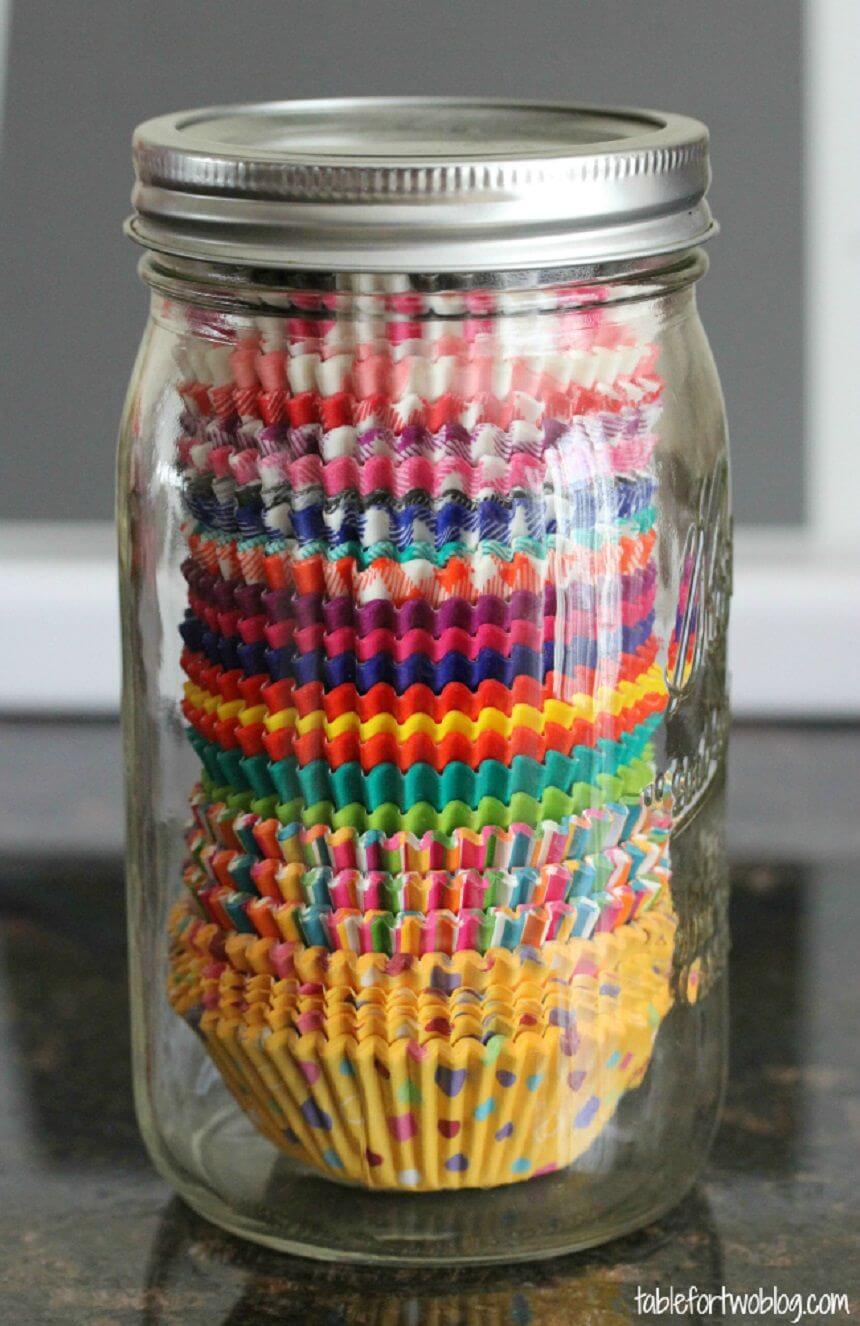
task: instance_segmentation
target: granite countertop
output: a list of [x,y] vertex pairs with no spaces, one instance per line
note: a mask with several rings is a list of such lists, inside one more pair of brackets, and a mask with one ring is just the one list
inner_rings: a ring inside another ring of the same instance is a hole
[[[857,1025],[860,828],[856,799],[860,736],[857,730],[742,729],[734,738],[730,824],[733,849],[731,1075],[725,1111],[710,1163],[693,1194],[670,1216],[640,1233],[587,1254],[529,1265],[428,1273],[349,1269],[293,1259],[240,1242],[208,1225],[173,1197],[148,1163],[135,1126],[130,1088],[116,731],[111,724],[56,726],[15,724],[1,733],[11,787],[0,786],[9,817],[0,837],[0,1244],[1,1322],[16,1326],[216,1325],[389,1323],[478,1324],[618,1323],[679,1319],[636,1314],[636,1289],[778,1290],[786,1294],[847,1293],[854,1316],[860,1309],[857,1245],[860,1066]],[[741,1317],[717,1308],[711,1316],[690,1312],[688,1321],[777,1320],[773,1315]]]

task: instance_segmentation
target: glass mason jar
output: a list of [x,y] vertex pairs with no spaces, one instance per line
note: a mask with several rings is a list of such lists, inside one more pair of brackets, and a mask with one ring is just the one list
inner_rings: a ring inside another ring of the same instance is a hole
[[531,1258],[584,1247],[639,1226],[676,1202],[694,1181],[714,1130],[724,1078],[727,944],[723,804],[731,524],[723,401],[694,298],[710,222],[706,131],[683,117],[521,105],[403,101],[291,103],[163,117],[137,131],[134,236],[143,244],[152,311],[127,400],[119,453],[130,944],[137,1107],[154,1164],[195,1208],[229,1230],[289,1251],[346,1260],[428,1262]]

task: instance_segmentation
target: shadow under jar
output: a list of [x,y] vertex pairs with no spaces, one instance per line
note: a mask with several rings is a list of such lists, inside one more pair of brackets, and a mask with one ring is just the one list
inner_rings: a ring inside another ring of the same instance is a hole
[[137,1108],[154,1164],[198,1211],[233,1232],[294,1253],[344,1260],[415,1263],[531,1259],[589,1246],[639,1226],[678,1201],[694,1180],[713,1133],[724,1079],[726,904],[723,804],[731,524],[723,404],[693,293],[710,221],[706,130],[679,115],[530,104],[396,100],[281,103],[166,115],[136,131],[133,237],[142,244],[152,310],[126,404],[119,451],[130,946]]

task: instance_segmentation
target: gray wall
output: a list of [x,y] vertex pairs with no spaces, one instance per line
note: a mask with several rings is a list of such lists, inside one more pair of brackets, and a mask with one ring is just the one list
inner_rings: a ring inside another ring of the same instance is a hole
[[743,522],[790,523],[803,519],[802,465],[801,116],[801,0],[610,0],[532,0],[531,4],[492,0],[247,0],[229,4],[203,0],[13,0],[4,145],[0,171],[0,236],[4,258],[0,355],[5,442],[0,463],[0,517],[90,519],[111,515],[113,443],[122,397],[145,311],[145,297],[135,278],[136,251],[120,234],[130,186],[129,138],[135,123],[160,111],[220,101],[366,93],[471,93],[638,104],[692,112],[711,127],[715,180],[711,197],[724,234],[711,245],[712,270],[701,291],[701,303],[724,383],[734,440],[736,511]]

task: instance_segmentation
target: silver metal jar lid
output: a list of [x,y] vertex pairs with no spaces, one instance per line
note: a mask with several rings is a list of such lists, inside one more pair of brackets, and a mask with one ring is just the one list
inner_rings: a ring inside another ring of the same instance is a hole
[[358,98],[275,102],[186,111],[155,118],[139,126],[132,141],[136,180],[127,232],[145,247],[186,258],[304,270],[424,273],[534,269],[620,262],[687,249],[707,238],[715,228],[705,196],[710,177],[707,128],[694,119],[663,112],[534,102],[424,98]]

